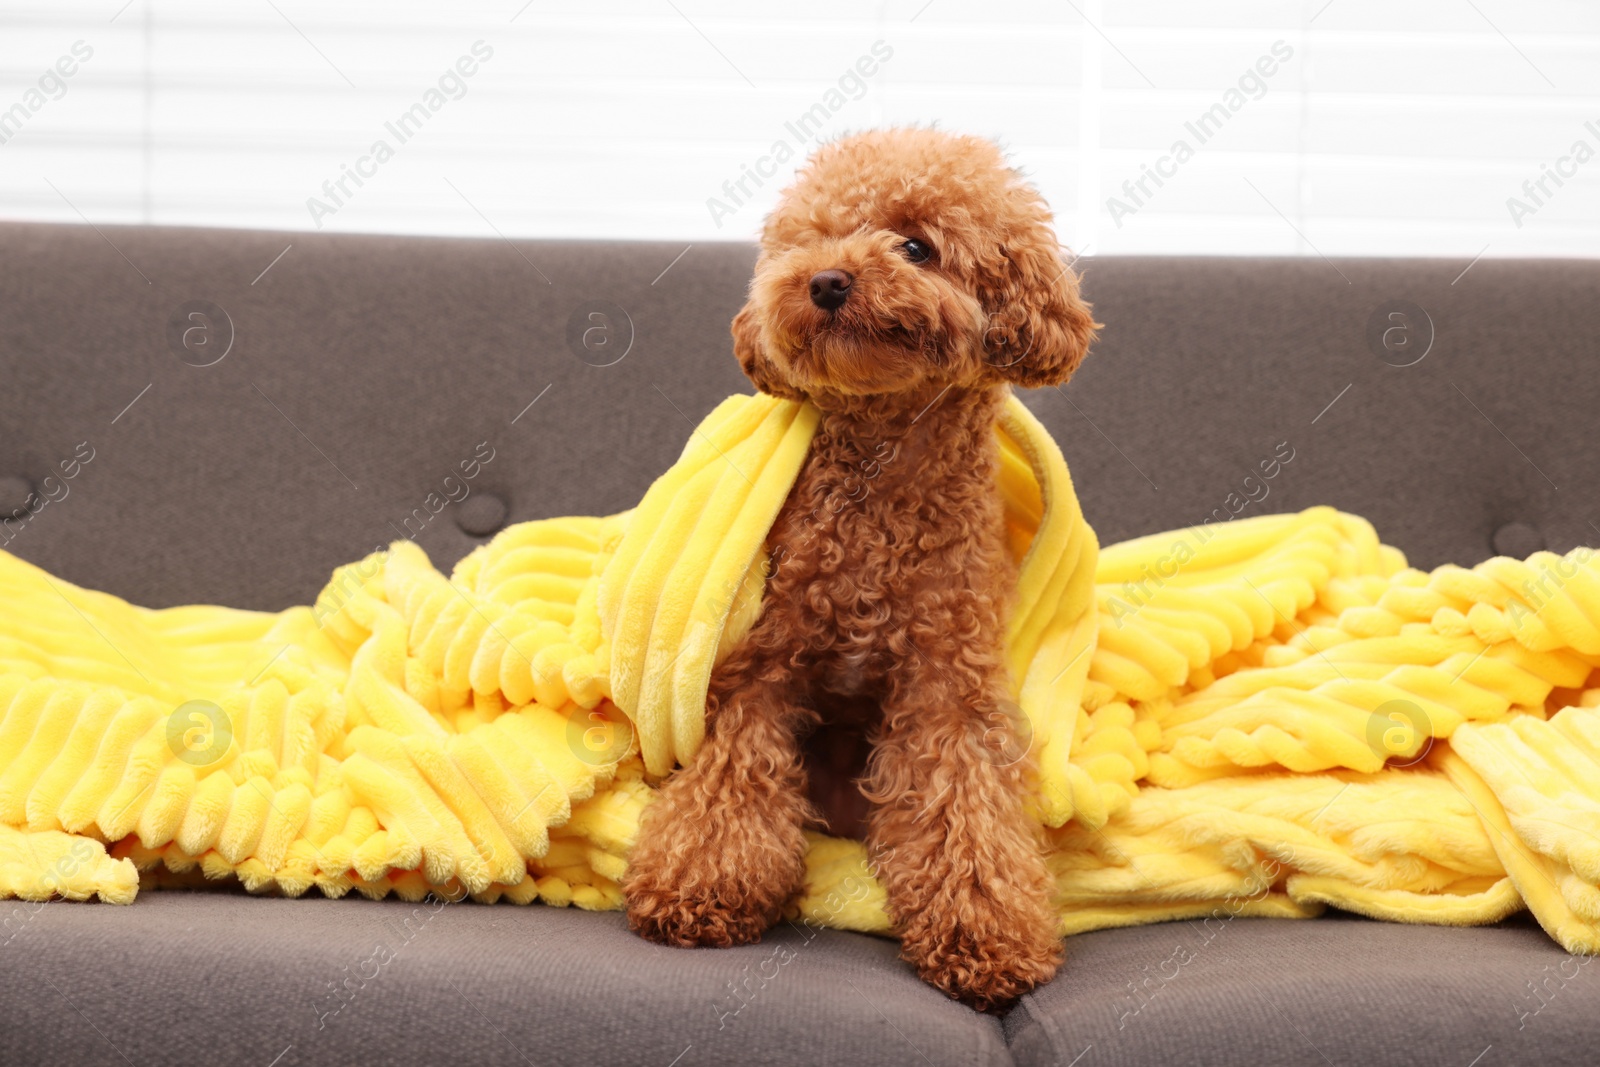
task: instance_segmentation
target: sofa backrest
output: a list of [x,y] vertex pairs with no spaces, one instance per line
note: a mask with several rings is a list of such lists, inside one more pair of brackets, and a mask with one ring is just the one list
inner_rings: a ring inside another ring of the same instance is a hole
[[[334,566],[408,535],[445,568],[505,521],[626,509],[676,456],[696,422],[725,394],[749,389],[732,358],[728,330],[755,260],[752,246],[409,238],[187,229],[8,224],[0,226],[0,513],[34,505],[0,526],[0,545],[68,580],[152,606],[205,601],[268,609],[311,601]],[[1106,542],[1202,521],[1329,503],[1367,516],[1419,566],[1600,541],[1594,448],[1600,381],[1595,375],[1600,262],[1502,261],[1363,260],[1122,258],[1084,260],[1085,290],[1106,330],[1072,384],[1024,397],[1062,444],[1088,516]]]

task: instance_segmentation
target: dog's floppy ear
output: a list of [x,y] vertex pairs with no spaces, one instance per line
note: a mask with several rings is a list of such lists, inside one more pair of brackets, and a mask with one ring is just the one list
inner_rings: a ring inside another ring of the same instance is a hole
[[800,400],[804,397],[789,385],[767,354],[761,338],[760,315],[748,301],[733,319],[732,326],[734,352],[744,372],[761,392],[788,399]]
[[988,366],[1003,380],[1027,388],[1060,385],[1070,378],[1084,357],[1099,325],[1094,322],[1089,305],[1080,298],[1077,277],[1062,258],[1057,244],[1046,226],[1034,239],[1010,243],[1003,251],[1009,263],[988,301],[989,322],[984,339],[984,357]]

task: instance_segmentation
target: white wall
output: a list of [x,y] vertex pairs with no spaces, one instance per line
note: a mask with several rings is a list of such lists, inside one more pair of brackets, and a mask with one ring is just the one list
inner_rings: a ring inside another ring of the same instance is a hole
[[[809,14],[805,5],[696,0],[625,0],[592,4],[513,0],[440,3],[150,0],[0,0],[0,217],[362,231],[709,240],[750,238],[796,158],[736,204],[723,190],[781,143],[798,157],[816,141],[785,124],[822,104],[826,135],[891,122],[929,122],[1000,138],[1055,205],[1066,241],[1090,253],[1234,253],[1600,256],[1600,158],[1580,163],[1573,150],[1600,152],[1600,5],[1569,0],[1072,0],[885,0]],[[386,129],[479,42],[492,52],[405,144]],[[339,200],[322,191],[382,138],[395,153]],[[28,92],[76,44],[93,52],[63,84]],[[1228,119],[1204,144],[1184,125],[1220,103]],[[1147,165],[1167,171],[1163,185],[1123,190]],[[1570,175],[1533,193],[1522,187],[1557,165]],[[1195,152],[1180,164],[1171,152],[1179,139]],[[850,73],[878,47],[867,78]],[[1247,76],[1259,60],[1273,73],[1257,82]],[[314,220],[308,197],[335,209]],[[1514,220],[1509,197],[1532,209]]]

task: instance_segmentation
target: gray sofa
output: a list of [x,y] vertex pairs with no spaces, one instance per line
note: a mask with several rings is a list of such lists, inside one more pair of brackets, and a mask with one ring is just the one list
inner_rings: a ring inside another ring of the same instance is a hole
[[[4,547],[71,581],[153,606],[205,601],[269,609],[310,602],[333,567],[407,532],[446,567],[506,521],[630,507],[718,398],[745,389],[727,337],[755,256],[749,246],[615,243],[517,242],[8,224],[0,238],[0,513],[21,506],[31,486],[50,502],[6,527]],[[763,944],[735,950],[670,951],[635,939],[619,915],[529,907],[274,899],[219,892],[143,892],[134,905],[0,903],[0,1062],[24,1064],[646,1064],[1010,1064],[1593,1063],[1600,1029],[1600,969],[1571,960],[1526,918],[1479,930],[1397,926],[1333,914],[1319,920],[1174,923],[1072,937],[1062,974],[1002,1019],[972,1013],[915,980],[888,940],[780,926]],[[1366,515],[1419,566],[1600,542],[1595,418],[1600,411],[1600,262],[1460,262],[1100,258],[1086,263],[1085,288],[1108,329],[1072,385],[1025,398],[1062,444],[1087,514],[1106,542],[1198,521],[1219,508],[1247,515],[1326,502]],[[432,510],[445,476],[487,441],[493,452],[463,500]],[[1286,441],[1294,456],[1271,481],[1250,477]],[[1179,970],[1166,963],[1180,945],[1197,957]],[[85,441],[94,458],[59,475]]]

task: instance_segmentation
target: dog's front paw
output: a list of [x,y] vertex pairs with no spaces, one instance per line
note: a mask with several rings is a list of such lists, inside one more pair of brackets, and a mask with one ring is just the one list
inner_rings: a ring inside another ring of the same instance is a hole
[[1060,963],[1061,951],[1059,939],[1048,944],[1026,943],[1010,938],[991,935],[978,936],[958,927],[936,942],[904,946],[903,955],[916,966],[921,977],[950,996],[980,1011],[1000,1013],[1010,1009],[1018,998],[1052,978]]
[[630,927],[646,940],[677,947],[725,947],[756,942],[775,919],[781,900],[769,909],[764,903],[747,901],[741,907],[731,907],[712,890],[687,891],[677,885],[661,884],[655,878],[630,879],[627,889],[627,913]]
[[902,928],[902,957],[915,966],[922,978],[952,997],[984,1012],[1004,1012],[1020,997],[1054,976],[1064,953],[1055,918],[1034,901],[1021,896],[1001,900],[973,884],[950,891],[946,882],[946,892],[939,892],[927,908],[907,916]]
[[902,956],[914,965],[923,979],[958,1000],[984,1012],[1005,1012],[1017,999],[1054,976],[1063,956],[1059,937],[1020,937],[1017,933],[990,926],[981,930],[959,923],[941,930],[930,930],[903,941]]
[[756,798],[741,805],[733,795],[718,795],[711,804],[697,802],[697,778],[690,771],[681,781],[671,780],[646,813],[623,886],[630,926],[644,938],[667,945],[723,947],[754,942],[780,917],[783,907],[798,888],[804,875],[805,840],[799,820],[799,799],[790,795]]

